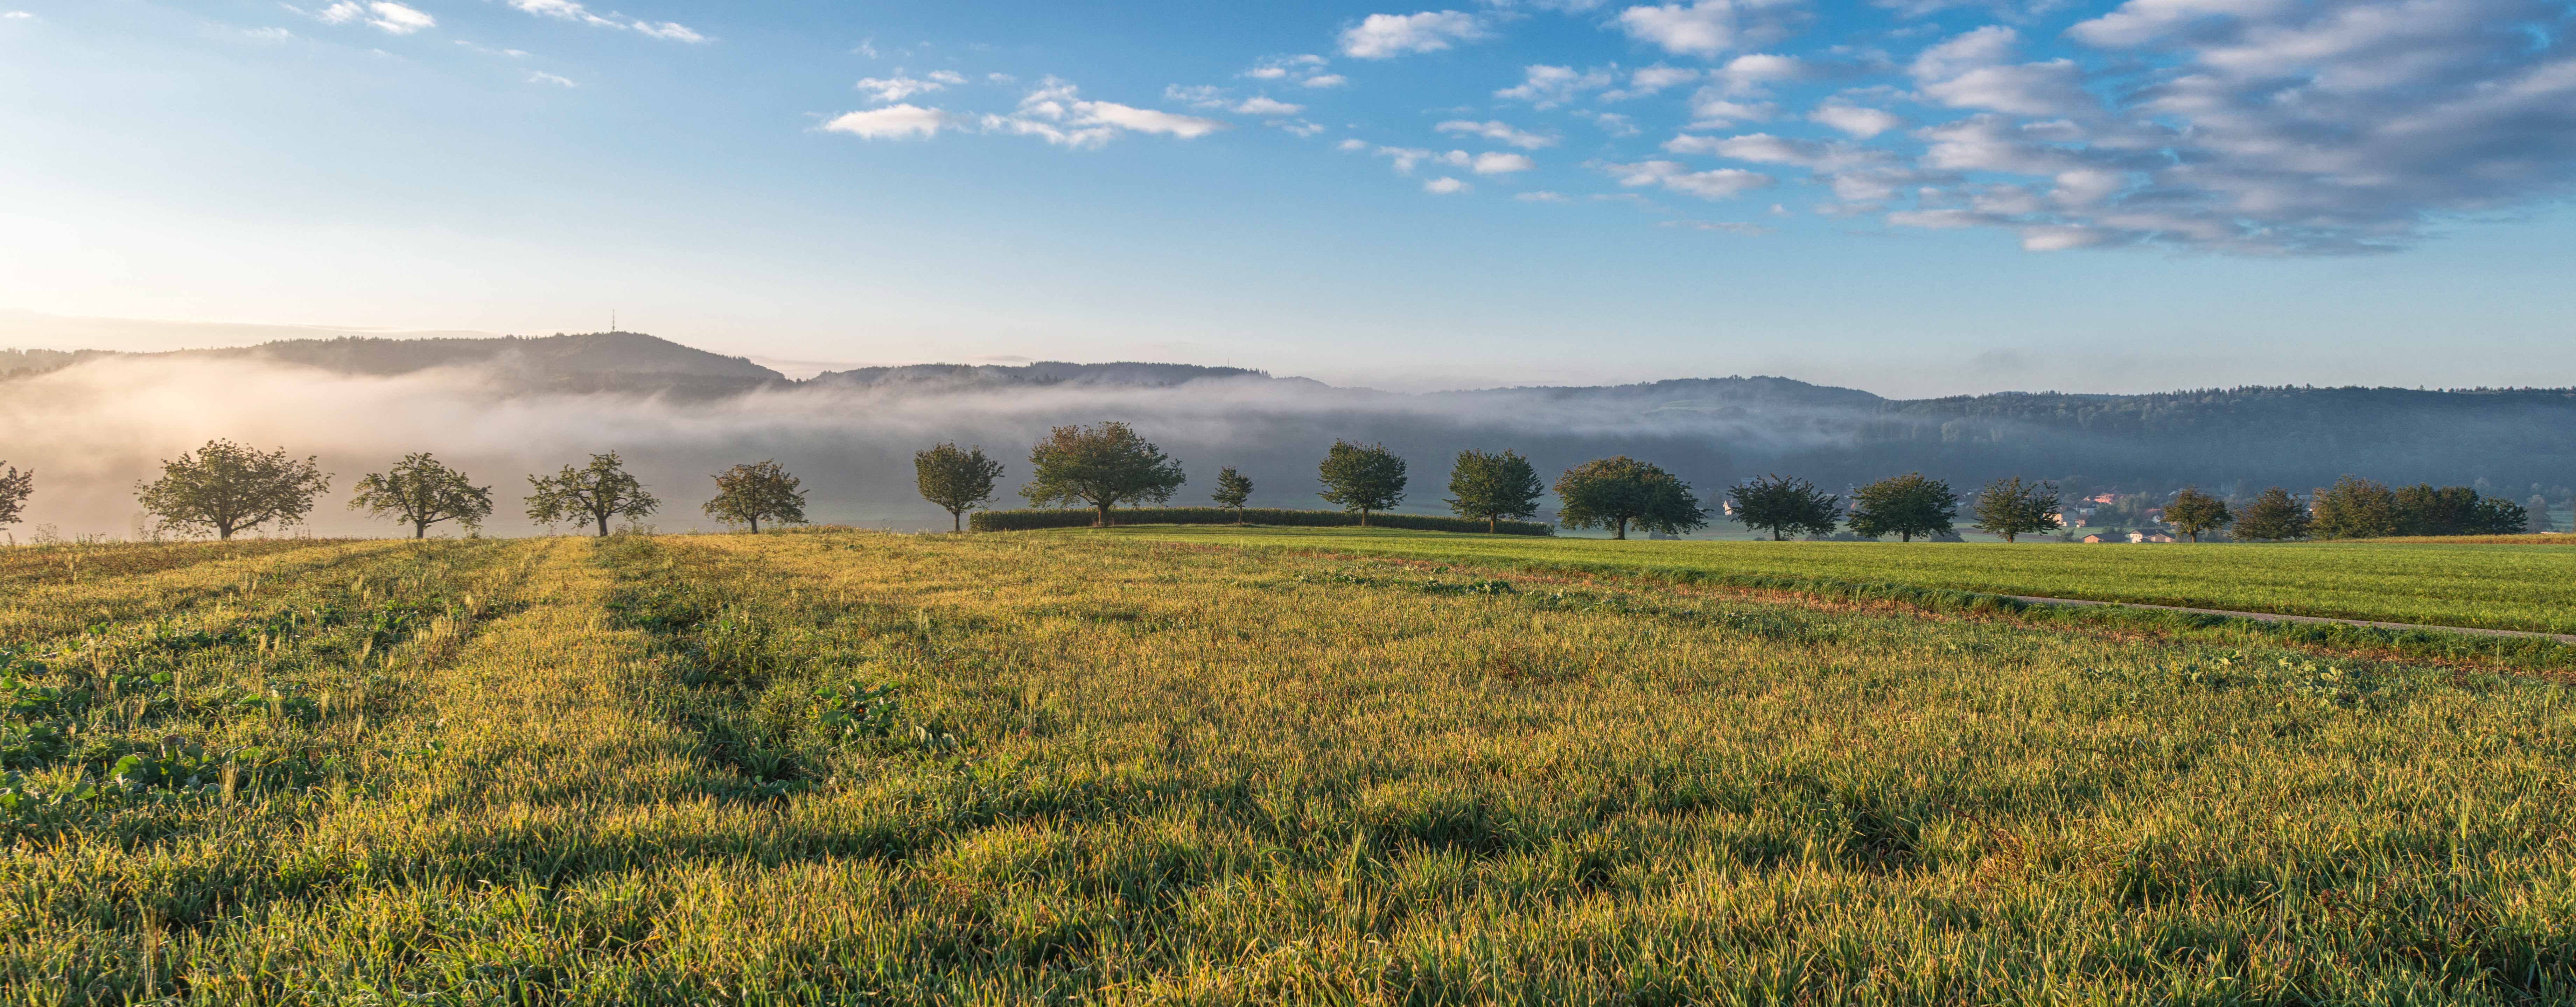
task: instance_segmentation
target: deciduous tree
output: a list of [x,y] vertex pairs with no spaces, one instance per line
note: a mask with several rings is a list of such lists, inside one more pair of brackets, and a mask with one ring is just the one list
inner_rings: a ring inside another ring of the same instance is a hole
[[1930,479],[1918,473],[1908,473],[1863,486],[1853,494],[1848,524],[1854,533],[1872,538],[1895,533],[1908,543],[1914,537],[1935,535],[1951,531],[1957,511],[1958,500],[1945,481]]
[[2526,526],[2525,531],[2536,534],[2552,532],[2554,527],[2549,516],[2548,502],[2545,497],[2535,494],[2524,504],[2526,515]]
[[918,490],[924,498],[952,514],[952,531],[962,531],[962,513],[986,504],[993,498],[996,481],[1005,473],[1002,464],[985,456],[979,445],[971,449],[961,449],[952,442],[940,444],[915,454]]
[[1447,502],[1457,516],[1487,521],[1489,533],[1494,532],[1500,519],[1522,519],[1536,516],[1538,501],[1545,491],[1545,484],[1529,462],[1514,451],[1489,452],[1462,450],[1454,461],[1449,487],[1452,496]]
[[1165,502],[1187,480],[1180,464],[1137,435],[1126,423],[1110,421],[1090,427],[1058,426],[1031,450],[1032,481],[1019,491],[1034,506],[1082,503],[1095,510],[1095,526],[1109,526],[1112,508],[1120,503]]
[[774,459],[757,463],[738,464],[712,477],[717,484],[718,494],[704,505],[704,513],[730,524],[745,524],[753,534],[758,534],[763,519],[780,524],[807,524],[804,513],[805,495],[801,490],[801,480],[786,471]]
[[610,518],[621,516],[637,521],[658,511],[659,503],[622,465],[622,460],[616,452],[592,455],[590,464],[578,469],[567,464],[555,477],[528,476],[533,492],[527,499],[527,514],[536,524],[551,525],[580,521],[595,523],[599,536],[606,537]]
[[1217,487],[1211,499],[1220,506],[1237,511],[1237,524],[1243,524],[1242,511],[1254,489],[1254,483],[1247,477],[1243,476],[1233,467],[1221,468],[1216,481]]
[[2235,519],[2225,501],[2187,485],[2164,507],[2164,521],[2196,543],[2205,532],[2225,527]]
[[2309,510],[2283,488],[2273,486],[2262,493],[2235,515],[2233,534],[2236,539],[2251,541],[2286,541],[2307,538],[2312,517]]
[[2525,508],[2502,497],[2482,497],[2475,502],[2465,534],[2494,535],[2508,535],[2524,533],[2530,523],[2529,513]]
[[1365,527],[1370,512],[1393,508],[1403,500],[1407,482],[1405,461],[1380,444],[1364,445],[1337,440],[1319,466],[1319,478],[1324,488],[1320,498],[1360,514],[1360,526]]
[[2061,524],[2059,490],[2053,482],[2026,483],[2019,477],[1991,480],[1977,495],[1974,506],[1978,521],[1973,527],[2001,536],[2009,543],[2016,542],[2019,535],[2056,530]]
[[1762,478],[1746,480],[1729,488],[1728,497],[1736,520],[1755,530],[1771,532],[1774,541],[1801,534],[1827,535],[1833,532],[1841,517],[1842,510],[1838,496],[1820,490],[1808,480],[1772,474]]
[[2402,526],[2396,494],[2381,483],[2346,474],[2332,487],[2318,489],[2314,494],[2309,534],[2320,539],[2378,538],[2398,535]]
[[1585,462],[1562,473],[1553,488],[1560,502],[1558,523],[1570,528],[1608,528],[1616,539],[1624,539],[1631,525],[1652,532],[1683,535],[1707,526],[1707,514],[1685,483],[1657,466],[1623,456]]
[[463,474],[425,453],[404,456],[390,471],[370,473],[358,481],[358,495],[349,499],[349,510],[362,510],[379,517],[389,517],[411,525],[411,538],[429,538],[429,526],[450,520],[466,528],[481,528],[485,517],[492,517],[492,488],[469,483]]
[[12,524],[20,520],[26,502],[32,494],[33,471],[22,472],[14,467],[0,462],[0,526]]
[[272,524],[282,528],[301,523],[310,512],[315,497],[328,490],[330,475],[320,471],[315,456],[296,462],[282,449],[265,453],[223,440],[214,440],[197,450],[163,462],[163,477],[148,483],[138,483],[138,499],[145,511],[158,518],[164,528],[184,534],[214,533],[219,539]]

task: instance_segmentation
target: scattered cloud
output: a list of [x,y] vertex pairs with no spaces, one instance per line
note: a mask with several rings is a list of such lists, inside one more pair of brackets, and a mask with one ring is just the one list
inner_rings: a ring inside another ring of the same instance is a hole
[[1513,198],[1519,201],[1563,204],[1573,201],[1559,192],[1541,190],[1515,194]]
[[1770,186],[1776,181],[1768,174],[1741,169],[1719,169],[1695,172],[1679,162],[1664,160],[1653,160],[1630,164],[1606,163],[1598,166],[1621,185],[1632,188],[1654,186],[1711,200],[1722,200]]
[[31,12],[20,10],[13,10],[0,13],[0,20],[36,20],[38,16]]
[[1753,236],[1775,233],[1775,229],[1768,226],[1744,222],[1675,219],[1662,222],[1660,226]]
[[1522,130],[1500,121],[1475,122],[1462,120],[1440,122],[1434,127],[1436,132],[1474,135],[1527,150],[1534,150],[1554,146],[1559,142],[1558,138]]
[[1630,7],[1618,14],[1617,23],[1632,38],[1658,47],[1671,54],[1712,58],[1734,49],[1767,43],[1785,35],[1793,20],[1801,14],[1794,0],[1697,0],[1693,3]]
[[1469,191],[1473,188],[1467,183],[1451,177],[1441,177],[1426,181],[1422,187],[1424,191],[1435,194],[1457,194]]
[[1348,85],[1348,78],[1338,74],[1322,74],[1302,80],[1299,85],[1309,88],[1333,88]]
[[[509,6],[528,14],[601,27],[634,31],[648,37],[693,44],[710,41],[706,36],[684,25],[674,22],[652,22],[616,14],[605,16],[590,11],[585,4],[574,0],[507,0]],[[871,39],[862,42],[856,52],[875,59],[877,51]]]
[[952,81],[897,76],[889,78],[865,78],[856,82],[855,87],[878,103],[895,103],[914,95],[943,90]]
[[1613,101],[1653,95],[1671,87],[1698,80],[1702,72],[1696,69],[1669,67],[1660,64],[1635,70],[1630,75],[1628,84],[1620,89],[1603,93],[1602,100]]
[[437,22],[431,15],[403,4],[381,0],[369,3],[360,3],[353,0],[341,0],[324,8],[313,16],[326,23],[339,24],[362,22],[390,34],[407,35],[435,27]]
[[1277,101],[1264,96],[1254,96],[1236,105],[1233,110],[1239,114],[1263,116],[1292,116],[1304,112],[1304,106],[1295,104]]
[[1524,83],[1494,92],[1496,97],[1530,102],[1537,107],[1544,109],[1575,100],[1582,92],[1606,88],[1613,79],[1610,71],[1602,69],[1576,70],[1569,66],[1531,65],[1524,68]]
[[1230,127],[1218,120],[1108,102],[1081,99],[1074,84],[1049,76],[1024,97],[1012,115],[984,115],[982,123],[986,131],[1039,137],[1050,143],[1084,149],[1098,148],[1122,131],[1167,135],[1185,139],[1198,138]]
[[578,86],[574,81],[559,75],[543,72],[532,72],[527,80],[531,83],[551,84],[565,88],[573,88]]
[[1529,156],[1516,153],[1487,152],[1476,155],[1470,167],[1473,172],[1480,175],[1493,175],[1515,173],[1534,169],[1536,164]]
[[932,136],[944,129],[954,127],[951,118],[942,110],[905,104],[898,104],[880,108],[846,113],[825,123],[821,128],[826,131],[845,133],[867,139],[900,139]]
[[1446,50],[1458,42],[1487,38],[1487,32],[1477,18],[1464,12],[1445,10],[1406,15],[1372,14],[1341,34],[1340,50],[1343,55],[1362,59],[1384,59],[1408,54]]
[[1868,139],[1901,127],[1906,121],[1900,117],[1882,110],[1851,105],[1838,101],[1829,101],[1813,110],[1807,118],[1812,121],[1860,139]]

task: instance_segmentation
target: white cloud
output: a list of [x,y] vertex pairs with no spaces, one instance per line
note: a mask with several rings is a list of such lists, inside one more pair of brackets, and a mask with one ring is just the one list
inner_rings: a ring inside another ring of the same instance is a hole
[[577,87],[576,83],[568,78],[554,74],[542,72],[531,72],[528,79],[530,83],[540,83],[551,84],[566,88],[572,88]]
[[1300,114],[1305,106],[1277,101],[1264,96],[1257,96],[1245,100],[1234,107],[1234,111],[1239,114],[1265,116],[1289,116]]
[[1476,122],[1461,120],[1441,122],[1434,127],[1437,132],[1475,135],[1524,149],[1533,150],[1554,146],[1559,142],[1557,138],[1521,130],[1501,121]]
[[1691,229],[1710,232],[1751,235],[1757,236],[1775,233],[1775,229],[1764,225],[1742,222],[1679,219],[1665,221],[1659,226]]
[[1516,194],[1513,198],[1520,201],[1529,202],[1560,203],[1569,203],[1573,201],[1559,192],[1541,190]]
[[1169,135],[1186,139],[1199,137],[1227,128],[1225,123],[1215,120],[1129,106],[1117,103],[1084,101],[1076,103],[1077,123],[1095,123],[1132,131]]
[[1188,139],[1230,128],[1222,121],[1109,102],[1079,99],[1076,86],[1049,76],[1023,98],[1017,110],[1009,116],[987,115],[982,120],[985,130],[1040,137],[1051,143],[1080,148],[1095,148],[1107,142],[1120,130],[1168,135]]
[[889,78],[865,78],[855,82],[856,89],[868,94],[871,99],[880,103],[891,103],[900,101],[913,95],[938,91],[946,86],[945,82],[933,80],[897,76]]
[[918,107],[909,104],[898,104],[882,108],[846,113],[824,124],[821,128],[826,131],[846,133],[868,139],[896,139],[933,136],[944,128],[950,128],[954,125],[947,113],[939,109]]
[[1602,130],[1615,136],[1633,136],[1642,132],[1628,116],[1616,113],[1600,112],[1586,113],[1576,113],[1591,118]]
[[942,70],[929,73],[925,77],[943,84],[954,85],[963,85],[967,79],[961,74],[951,71]]
[[1311,76],[1318,73],[1330,61],[1323,56],[1312,54],[1298,54],[1265,58],[1252,68],[1244,72],[1240,76],[1267,81],[1280,81]]
[[1336,74],[1324,74],[1311,77],[1301,82],[1301,86],[1311,88],[1330,88],[1343,86],[1348,83],[1347,77]]
[[1514,173],[1535,169],[1535,162],[1525,155],[1515,153],[1487,152],[1476,156],[1471,165],[1471,170],[1478,175],[1492,175]]
[[0,20],[34,20],[38,17],[30,12],[18,10],[0,12]]
[[1454,178],[1442,177],[1426,181],[1423,185],[1424,191],[1436,194],[1456,194],[1468,191],[1472,188],[1469,184]]
[[1861,139],[1868,139],[1905,125],[1904,119],[1886,111],[1852,105],[1838,101],[1829,101],[1815,109],[1807,118],[1812,121]]
[[[508,0],[509,6],[528,14],[616,29],[631,30],[649,37],[694,44],[710,41],[706,36],[684,25],[674,22],[650,22],[630,17],[623,21],[594,13],[575,0]],[[871,39],[862,42],[857,51],[873,59],[877,54]]]
[[1768,121],[1777,111],[1777,106],[1769,102],[1742,102],[1729,97],[1721,86],[1702,87],[1692,98],[1690,104],[1692,118],[1689,128],[1723,128],[1744,122]]
[[1794,79],[1805,74],[1804,64],[1792,57],[1770,54],[1750,54],[1737,57],[1713,75],[1728,94],[1743,96],[1757,96],[1767,94],[1767,86],[1771,81]]
[[1347,138],[1336,144],[1336,149],[1343,151],[1362,151],[1367,149],[1370,145],[1365,141],[1355,138]]
[[1710,200],[1722,200],[1772,185],[1775,181],[1770,175],[1741,169],[1721,169],[1693,172],[1677,161],[1654,160],[1632,164],[1603,164],[1598,166],[1622,186],[1631,187],[1656,186]]
[[1678,68],[1658,65],[1638,69],[1632,72],[1626,87],[1603,94],[1603,100],[1621,100],[1652,95],[1670,87],[1698,80],[1701,71],[1690,68]]
[[1339,45],[1342,54],[1356,58],[1383,59],[1407,54],[1445,50],[1457,42],[1478,40],[1487,36],[1485,30],[1473,15],[1453,10],[1406,15],[1372,14],[1342,34]]
[[398,35],[406,35],[436,26],[436,21],[431,15],[403,4],[380,0],[367,5],[370,16],[367,23],[385,32]]
[[1581,92],[1600,89],[1609,85],[1612,79],[1609,71],[1600,69],[1578,71],[1569,66],[1531,65],[1524,69],[1525,78],[1522,84],[1494,92],[1496,97],[1528,101],[1540,108],[1546,108],[1574,100]]
[[1629,7],[1618,15],[1619,26],[1632,38],[1658,46],[1670,54],[1713,58],[1729,50],[1770,41],[1786,33],[1788,19],[1796,14],[1794,0],[1697,0],[1689,5],[1675,4]]
[[[244,29],[238,32],[239,37],[249,41],[265,43],[279,43],[291,40],[296,37],[293,32],[285,28],[272,26],[250,29]],[[5,15],[0,15],[0,19],[10,19]]]

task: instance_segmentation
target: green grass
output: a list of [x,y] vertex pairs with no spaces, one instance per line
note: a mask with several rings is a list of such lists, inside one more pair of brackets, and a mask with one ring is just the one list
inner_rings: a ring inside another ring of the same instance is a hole
[[2048,625],[1471,572],[1104,534],[813,534],[320,545],[288,552],[152,558],[127,575],[0,596],[0,639],[16,674],[0,747],[15,775],[0,812],[0,1003],[991,1004],[2547,1004],[2576,993],[2576,689],[2477,669],[2076,631]]
[[1118,529],[1112,533],[1178,542],[1319,550],[1509,568],[1643,574],[1739,584],[1894,584],[1928,589],[2114,601],[2452,626],[2576,633],[2576,546],[2457,544],[2124,545],[1626,541],[1515,538],[1333,529],[1228,529],[1175,527]]

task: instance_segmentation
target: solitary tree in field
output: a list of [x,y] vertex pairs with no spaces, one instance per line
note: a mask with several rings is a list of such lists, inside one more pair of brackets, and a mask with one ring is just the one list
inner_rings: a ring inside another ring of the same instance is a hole
[[2542,495],[2534,494],[2524,505],[2526,516],[2526,531],[2530,533],[2547,533],[2554,530],[2550,519],[2547,500]]
[[1463,449],[1454,462],[1449,487],[1452,497],[1448,501],[1453,512],[1461,517],[1487,520],[1489,533],[1496,531],[1499,519],[1523,519],[1536,516],[1538,499],[1545,493],[1545,484],[1527,460],[1511,450],[1492,453]]
[[147,484],[138,482],[138,499],[145,511],[159,518],[164,527],[183,534],[213,533],[220,539],[271,524],[284,528],[302,522],[311,510],[315,497],[328,490],[330,476],[320,471],[316,457],[297,462],[282,449],[266,453],[218,439],[191,453],[163,462],[164,476]]
[[2165,522],[2182,532],[2194,542],[2198,542],[2203,533],[2225,527],[2234,521],[2235,517],[2223,500],[2200,491],[2195,487],[2188,486],[2178,492],[2165,507],[2163,515]]
[[1951,531],[1957,510],[1957,499],[1946,482],[1927,478],[1917,472],[1870,483],[1854,492],[1848,524],[1853,532],[1868,538],[1897,533],[1905,543],[1918,535],[1929,536]]
[[2019,535],[2051,531],[2061,527],[2059,490],[2054,483],[2026,483],[2018,477],[1991,480],[1977,495],[1974,506],[1978,521],[1974,527],[2003,537],[2007,543],[2016,542]]
[[1179,462],[1165,456],[1158,447],[1138,436],[1126,423],[1110,421],[1092,427],[1058,426],[1031,450],[1032,480],[1019,491],[1035,507],[1081,503],[1095,510],[1095,526],[1108,527],[1112,509],[1120,503],[1165,502],[1187,480]]
[[2273,487],[2266,490],[2234,516],[2233,534],[2238,540],[2259,541],[2286,541],[2307,538],[2311,519],[2310,511],[2281,487]]
[[1254,489],[1254,483],[1232,467],[1225,467],[1218,473],[1216,490],[1212,495],[1212,500],[1221,507],[1233,509],[1237,515],[1237,524],[1243,524],[1243,509]]
[[1707,515],[1684,482],[1656,466],[1623,456],[1585,462],[1562,473],[1553,488],[1560,501],[1558,523],[1571,528],[1608,528],[1615,539],[1624,539],[1631,525],[1652,532],[1683,535],[1708,525]]
[[23,472],[0,461],[0,526],[16,523],[21,517],[25,503],[32,493],[32,471]]
[[1729,487],[1728,497],[1737,520],[1752,529],[1771,532],[1776,542],[1790,535],[1807,534],[1826,535],[1834,530],[1841,516],[1840,502],[1834,494],[1821,491],[1806,479],[1774,475],[1748,480]]
[[1366,527],[1369,513],[1389,509],[1402,502],[1407,482],[1405,461],[1380,444],[1363,445],[1337,439],[1318,469],[1323,488],[1320,498],[1360,514],[1360,526]]
[[2346,474],[2333,487],[2318,489],[2315,494],[2309,533],[2314,537],[2322,539],[2376,538],[2398,535],[2403,525],[2396,494],[2383,484]]
[[643,488],[638,480],[624,470],[618,453],[592,454],[590,465],[578,469],[567,464],[555,477],[528,476],[533,492],[527,499],[527,514],[532,521],[545,525],[575,522],[595,523],[599,536],[606,537],[610,518],[623,516],[635,521],[657,512],[660,502]]
[[918,489],[924,498],[952,514],[952,531],[962,531],[962,513],[988,503],[993,498],[995,482],[1004,472],[1002,464],[986,457],[979,446],[963,450],[952,442],[917,452],[915,457]]
[[493,507],[490,488],[473,486],[463,474],[435,460],[430,453],[409,454],[387,472],[365,475],[359,482],[348,508],[405,522],[414,526],[416,539],[425,538],[426,529],[433,524],[454,520],[467,529],[479,528],[481,520],[489,516]]
[[761,520],[769,520],[781,524],[805,524],[805,494],[800,490],[801,480],[788,473],[774,459],[757,463],[739,464],[713,476],[719,493],[703,507],[705,513],[729,524],[745,524],[753,534],[759,533]]

